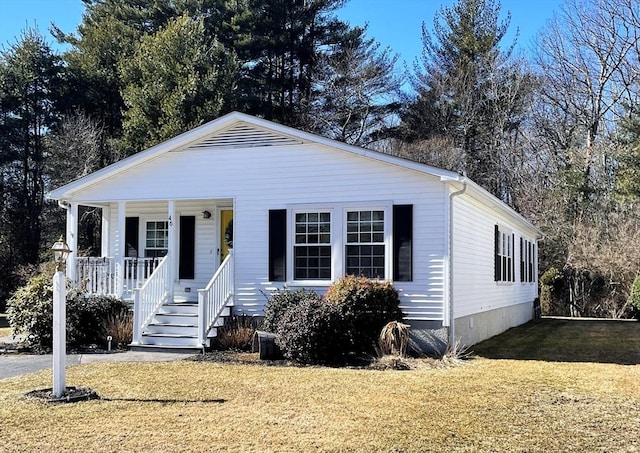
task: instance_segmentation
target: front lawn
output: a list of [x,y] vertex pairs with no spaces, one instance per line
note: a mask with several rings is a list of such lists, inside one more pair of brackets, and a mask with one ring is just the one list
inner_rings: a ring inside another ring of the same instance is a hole
[[[482,356],[455,367],[406,371],[381,371],[316,367],[285,367],[185,361],[166,363],[98,363],[67,368],[67,385],[90,386],[104,399],[72,404],[51,405],[21,398],[26,391],[51,386],[51,371],[0,381],[0,450],[5,451],[278,451],[639,451],[638,431],[640,420],[640,366],[615,363],[628,352],[629,362],[637,359],[638,323],[585,324],[569,336],[575,325],[551,322],[517,328],[490,343],[477,345]],[[626,338],[615,360],[607,360],[610,352],[595,352],[605,344],[618,344],[621,334]],[[596,361],[578,361],[580,350],[590,350]],[[566,348],[585,336],[594,342]],[[525,345],[527,335],[540,345],[538,353],[534,344]],[[553,353],[553,344],[566,351]],[[486,358],[509,354],[509,359]]]

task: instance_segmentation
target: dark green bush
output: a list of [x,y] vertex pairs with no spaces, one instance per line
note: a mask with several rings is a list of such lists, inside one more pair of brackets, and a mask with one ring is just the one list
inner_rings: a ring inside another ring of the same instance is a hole
[[380,332],[385,325],[392,321],[402,321],[403,316],[399,306],[400,302],[398,294],[389,282],[373,281],[364,277],[349,276],[338,280],[326,293],[325,300],[329,303],[340,307],[344,327],[347,331],[350,339],[348,347],[350,353],[358,355],[374,354]]
[[348,335],[343,323],[340,307],[320,299],[311,297],[289,307],[283,314],[276,331],[276,342],[286,358],[302,363],[311,364],[335,364],[344,363],[346,356],[346,346],[348,342]]
[[276,333],[280,321],[287,310],[292,306],[298,305],[302,301],[308,299],[314,299],[318,300],[321,298],[313,291],[308,291],[304,289],[294,290],[277,290],[270,296],[265,308],[263,324],[262,329],[268,332]]
[[[49,350],[52,346],[53,299],[52,277],[44,273],[30,279],[26,285],[17,290],[8,302],[8,315],[9,321],[16,334],[24,335],[27,345],[37,350]],[[110,315],[128,309],[126,302],[116,298],[104,296],[94,296],[86,297],[74,290],[68,290],[66,305],[66,327],[67,349],[73,349],[92,344],[106,347],[105,321]]]

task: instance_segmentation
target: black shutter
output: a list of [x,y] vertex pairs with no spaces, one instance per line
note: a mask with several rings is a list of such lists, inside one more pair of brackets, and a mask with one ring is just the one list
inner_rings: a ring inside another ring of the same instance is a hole
[[179,241],[180,245],[179,254],[179,279],[195,279],[195,216],[180,216],[180,236]]
[[413,205],[393,205],[393,212],[393,281],[412,281],[412,244],[413,222]]
[[269,281],[286,281],[286,209],[281,210],[269,210],[269,249],[268,253],[269,257]]
[[512,238],[511,245],[512,243],[511,252],[511,258],[510,256],[511,264],[510,281],[515,282],[515,234],[512,233]]
[[535,246],[533,243],[529,242],[529,252],[528,271],[529,269],[528,276],[528,281],[530,282],[534,282],[534,268],[535,250]]
[[523,246],[523,239],[524,238],[520,237],[520,279],[521,283],[526,281],[525,268],[525,259],[524,252],[525,248]]
[[124,257],[139,257],[139,217],[126,217],[125,222],[125,242]]
[[498,225],[495,225],[494,232],[494,281],[501,281],[501,258],[499,254],[499,249],[500,233]]

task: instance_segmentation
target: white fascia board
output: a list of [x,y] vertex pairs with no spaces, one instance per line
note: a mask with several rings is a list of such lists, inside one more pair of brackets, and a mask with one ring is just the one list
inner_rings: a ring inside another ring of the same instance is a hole
[[133,155],[90,174],[51,191],[47,194],[47,198],[56,200],[61,199],[68,199],[72,198],[74,192],[101,181],[131,168],[165,153],[171,151],[186,147],[217,131],[234,123],[240,121],[247,121],[253,117],[234,112],[195,128],[168,140]]
[[463,176],[461,176],[459,180],[450,180],[447,182],[454,182],[459,183],[456,187],[461,188],[464,182],[468,185],[466,195],[471,197],[479,201],[489,208],[497,209],[512,219],[515,223],[537,235],[537,239],[542,239],[544,235],[542,231],[527,219],[508,205],[496,197],[481,186],[470,179]]
[[455,173],[387,154],[347,144],[249,115],[237,112],[233,112],[191,130],[97,171],[51,191],[47,194],[47,198],[56,200],[72,198],[74,192],[113,176],[165,153],[185,148],[214,133],[241,121],[255,126],[300,139],[304,141],[312,142],[390,164],[439,177],[444,180],[458,180],[460,176]]

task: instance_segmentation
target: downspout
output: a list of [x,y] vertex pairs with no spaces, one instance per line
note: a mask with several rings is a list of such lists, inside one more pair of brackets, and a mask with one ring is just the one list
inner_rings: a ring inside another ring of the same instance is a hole
[[449,241],[448,245],[449,265],[449,289],[449,349],[453,348],[455,344],[455,329],[454,322],[455,318],[454,313],[454,302],[453,289],[454,285],[453,268],[453,199],[465,193],[467,189],[467,184],[466,171],[458,182],[462,182],[463,186],[460,190],[453,192],[449,195]]

